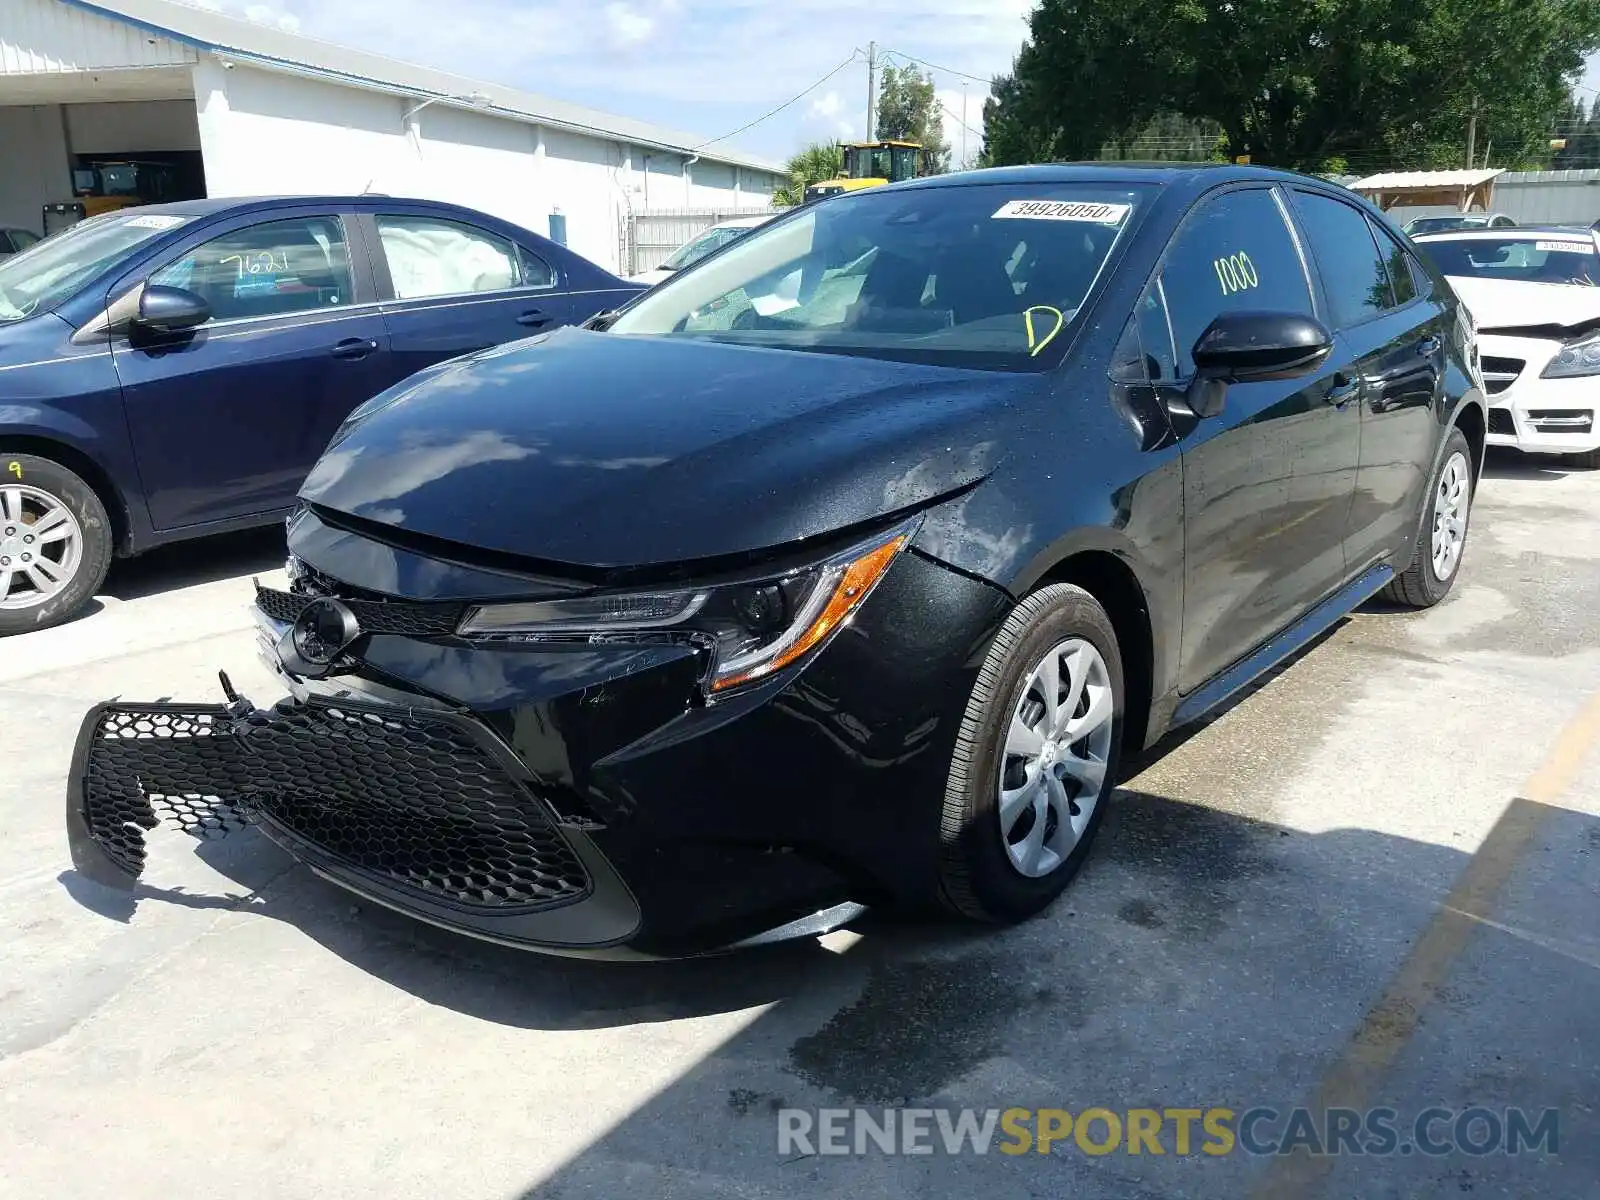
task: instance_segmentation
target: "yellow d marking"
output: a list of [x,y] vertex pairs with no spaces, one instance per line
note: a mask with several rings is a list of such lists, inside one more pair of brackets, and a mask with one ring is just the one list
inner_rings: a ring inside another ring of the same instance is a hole
[[[1029,307],[1023,314],[1030,355],[1035,356],[1044,350],[1059,333],[1065,324],[1064,314],[1057,308],[1045,305]],[[1047,334],[1040,336],[1035,328],[1034,313],[1044,313],[1054,317],[1054,325]]]
[[23,471],[19,462],[15,461],[11,461],[8,466],[8,470],[16,476],[20,480],[23,476]]

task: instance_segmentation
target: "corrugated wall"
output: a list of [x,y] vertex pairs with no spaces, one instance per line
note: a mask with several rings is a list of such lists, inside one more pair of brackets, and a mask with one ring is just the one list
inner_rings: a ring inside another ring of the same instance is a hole
[[0,75],[50,73],[182,65],[197,61],[193,48],[55,0],[0,0]]

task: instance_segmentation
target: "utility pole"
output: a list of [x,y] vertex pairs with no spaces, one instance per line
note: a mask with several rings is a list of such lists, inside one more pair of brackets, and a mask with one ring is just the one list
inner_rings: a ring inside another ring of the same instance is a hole
[[1467,140],[1467,167],[1472,169],[1475,159],[1475,147],[1478,103],[1478,99],[1474,95],[1469,117]]
[[873,141],[875,107],[876,99],[876,62],[875,41],[869,41],[868,60],[868,76],[866,128],[865,140],[869,142]]
[[961,117],[962,135],[962,148],[961,161],[958,169],[965,170],[968,166],[967,143],[967,83],[963,80],[962,87],[962,113]]

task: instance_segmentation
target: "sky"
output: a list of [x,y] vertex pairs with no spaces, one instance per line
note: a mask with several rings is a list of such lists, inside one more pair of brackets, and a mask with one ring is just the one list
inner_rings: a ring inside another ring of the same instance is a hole
[[866,48],[870,39],[899,66],[910,56],[938,66],[933,72],[955,161],[961,160],[964,110],[967,154],[975,157],[982,144],[982,108],[989,78],[1008,69],[1024,37],[1031,0],[721,0],[513,0],[185,0],[197,5],[292,31],[627,116],[712,139],[728,134],[828,78],[782,112],[721,144],[780,163],[808,142],[858,138],[864,134],[867,98]]
[[[808,142],[857,139],[864,135],[867,97],[866,48],[870,39],[896,66],[914,58],[931,65],[955,164],[978,154],[982,141],[982,109],[989,78],[1008,69],[1024,37],[1030,0],[737,0],[536,0],[184,0],[193,4],[265,24],[665,126],[712,141],[741,128],[800,95],[781,112],[717,144],[781,162]],[[1600,92],[1600,54],[1589,62],[1579,94],[1589,104]]]

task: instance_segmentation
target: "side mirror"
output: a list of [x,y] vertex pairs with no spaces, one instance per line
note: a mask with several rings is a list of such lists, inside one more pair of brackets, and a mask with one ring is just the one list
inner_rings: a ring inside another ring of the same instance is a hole
[[1220,314],[1199,337],[1190,353],[1197,371],[1187,399],[1197,417],[1214,417],[1222,411],[1227,383],[1294,378],[1314,370],[1332,351],[1333,337],[1326,327],[1310,316],[1281,312],[1237,311]]
[[203,297],[184,289],[163,285],[148,285],[142,291],[134,324],[148,331],[159,333],[172,333],[192,329],[209,321],[212,315],[210,305]]

